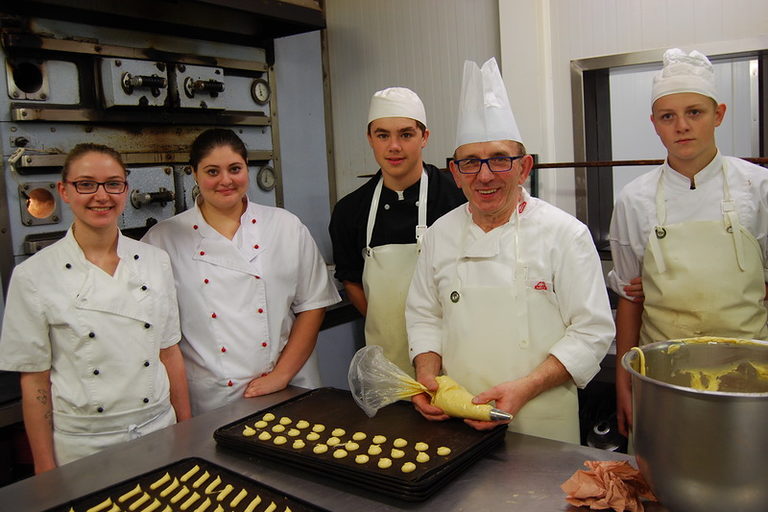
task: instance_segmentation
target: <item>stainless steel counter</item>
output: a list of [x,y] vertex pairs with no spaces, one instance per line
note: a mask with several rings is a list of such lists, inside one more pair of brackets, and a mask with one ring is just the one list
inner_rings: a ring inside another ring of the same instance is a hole
[[[280,466],[272,462],[243,455],[217,447],[212,435],[216,428],[302,393],[304,389],[292,387],[284,391],[263,397],[240,400],[226,407],[61,467],[50,472],[0,488],[0,508],[17,512],[30,511],[38,512],[138,475],[183,458],[194,456],[203,458],[332,511],[381,511],[404,510],[457,511],[574,511],[583,510],[568,505],[559,486],[587,460],[630,460],[627,455],[516,434],[508,433],[503,445],[475,464],[432,497],[422,503],[411,503],[360,490],[325,478]],[[645,508],[650,512],[666,512],[663,507],[653,504]]]

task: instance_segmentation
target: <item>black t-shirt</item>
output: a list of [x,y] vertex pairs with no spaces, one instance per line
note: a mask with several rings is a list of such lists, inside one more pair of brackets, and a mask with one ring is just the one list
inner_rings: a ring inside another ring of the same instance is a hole
[[[333,247],[333,255],[336,268],[335,276],[338,280],[361,283],[364,264],[364,260],[362,252],[366,244],[366,232],[368,215],[375,188],[381,174],[380,170],[369,181],[337,202],[332,214],[329,229]],[[395,191],[382,187],[371,243],[371,247],[390,244],[415,244],[415,230],[418,215],[419,181],[416,183],[402,192],[402,200]],[[427,212],[427,226],[431,225],[441,216],[467,201],[464,194],[456,185],[451,172],[438,170],[434,165],[424,164],[428,179]]]

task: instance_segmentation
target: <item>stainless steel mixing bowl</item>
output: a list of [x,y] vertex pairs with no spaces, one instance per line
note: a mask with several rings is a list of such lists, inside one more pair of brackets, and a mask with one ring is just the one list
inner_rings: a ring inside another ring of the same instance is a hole
[[[765,512],[768,508],[768,382],[767,375],[761,376],[749,362],[768,368],[768,343],[745,340],[729,340],[693,339],[653,343],[643,347],[646,375],[640,375],[640,354],[631,351],[623,357],[622,364],[631,374],[633,394],[633,418],[634,446],[638,467],[661,502],[672,512],[726,511],[733,512]],[[730,373],[721,391],[704,391],[691,388],[690,370],[721,370],[727,366],[739,366],[739,371]]]

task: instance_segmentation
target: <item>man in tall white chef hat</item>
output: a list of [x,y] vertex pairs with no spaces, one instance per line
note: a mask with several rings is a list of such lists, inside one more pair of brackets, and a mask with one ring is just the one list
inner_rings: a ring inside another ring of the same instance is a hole
[[[408,338],[418,380],[433,391],[436,387],[434,377],[443,371],[476,395],[475,403],[495,402],[495,406],[514,415],[509,427],[512,431],[569,442],[579,443],[577,387],[584,387],[597,372],[615,332],[599,259],[588,229],[572,216],[530,195],[522,186],[532,169],[533,159],[526,153],[495,58],[479,67],[473,62],[466,61],[460,99],[456,148],[450,167],[456,182],[470,202],[441,217],[426,233],[406,304]],[[427,419],[440,420],[447,417],[422,394],[413,399],[415,406]],[[491,429],[499,423],[464,420],[476,429]]]
[[[739,159],[721,155],[715,141],[715,130],[723,121],[727,106],[718,101],[714,70],[708,58],[697,51],[686,53],[676,48],[665,51],[663,68],[653,79],[650,119],[668,154],[664,164],[626,185],[616,201],[609,235],[614,265],[608,279],[610,285],[620,296],[617,311],[617,358],[621,358],[631,347],[662,340],[709,335],[767,340],[765,299],[768,277],[768,170]],[[617,363],[617,408],[620,431],[626,435],[632,422],[630,377]],[[641,275],[645,302],[632,300],[624,291],[629,280]]]
[[422,161],[422,151],[429,137],[424,105],[416,93],[404,87],[391,87],[376,92],[371,99],[366,136],[381,170],[363,185],[339,201],[334,209],[329,228],[332,241],[336,276],[343,284],[349,301],[365,316],[365,344],[382,346],[386,357],[408,373],[414,375],[409,356],[404,314],[405,301],[423,233],[435,220],[466,200],[456,187],[450,174]]

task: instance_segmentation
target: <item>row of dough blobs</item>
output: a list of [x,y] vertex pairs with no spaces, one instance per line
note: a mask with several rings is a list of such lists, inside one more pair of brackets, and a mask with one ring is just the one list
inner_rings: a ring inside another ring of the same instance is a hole
[[[178,511],[201,512],[228,512],[248,502],[242,512],[277,512],[278,506],[273,500],[267,505],[258,494],[251,498],[246,488],[234,493],[235,487],[230,484],[222,484],[222,479],[217,474],[214,479],[208,471],[200,473],[200,467],[196,465],[179,478],[173,477],[167,472],[149,486],[149,490],[156,491],[160,488],[159,497],[168,501],[162,509],[163,502],[142,489],[140,484],[120,496],[114,502],[110,497],[85,512],[174,512]],[[290,508],[286,506],[281,512],[291,512]],[[69,512],[76,512],[72,507]]]
[[[271,442],[278,446],[287,444],[290,439],[292,449],[301,450],[307,446],[303,436],[308,441],[315,442],[319,441],[322,433],[327,430],[324,424],[313,424],[310,430],[310,423],[305,420],[300,420],[292,427],[293,421],[290,417],[282,417],[269,428],[270,423],[277,418],[271,413],[266,413],[261,419],[254,424],[255,429],[246,424],[243,429],[242,435],[246,437],[256,436],[258,431],[258,439],[265,442]],[[360,451],[360,443],[368,439],[369,435],[363,432],[355,432],[346,442],[341,439],[348,433],[342,428],[334,428],[331,432],[331,436],[323,443],[316,443],[312,449],[314,454],[321,455],[331,451],[334,458],[339,459],[345,458],[351,453]],[[355,462],[359,464],[365,464],[370,461],[370,457],[382,455],[383,449],[381,445],[387,442],[387,438],[382,435],[374,435],[365,453],[355,453]],[[393,464],[393,459],[402,459],[405,455],[404,448],[408,445],[408,441],[402,438],[397,438],[392,443],[393,447],[389,453],[389,457],[380,457],[377,462],[377,466],[381,469],[389,469]],[[417,453],[415,459],[417,463],[427,463],[430,459],[428,443],[417,442],[413,446]],[[408,473],[413,471],[417,468],[414,462],[408,461],[401,465],[401,472]],[[436,451],[438,456],[445,457],[451,453],[451,449],[441,445]]]

